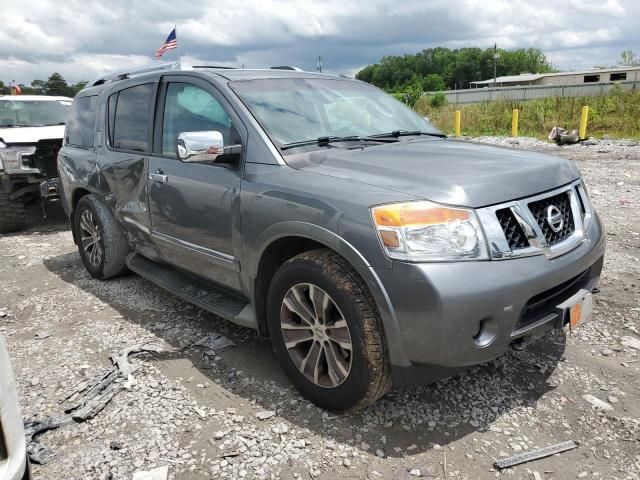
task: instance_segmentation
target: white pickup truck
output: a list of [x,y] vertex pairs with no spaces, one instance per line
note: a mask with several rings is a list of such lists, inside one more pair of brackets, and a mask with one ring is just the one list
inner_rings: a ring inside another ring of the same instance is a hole
[[58,174],[56,164],[57,153],[61,146],[65,130],[65,125],[72,99],[67,97],[32,95],[17,95],[13,96],[0,96],[0,234],[21,229],[25,223],[25,211],[24,206],[26,202],[40,198],[43,202],[58,196]]

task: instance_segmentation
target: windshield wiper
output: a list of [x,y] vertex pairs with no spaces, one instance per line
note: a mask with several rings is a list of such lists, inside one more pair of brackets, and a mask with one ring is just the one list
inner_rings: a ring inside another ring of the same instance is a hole
[[314,145],[323,146],[328,146],[332,143],[336,142],[361,141],[371,141],[387,143],[397,141],[395,138],[391,139],[380,137],[382,138],[375,138],[371,136],[366,136],[362,137],[357,135],[351,136],[328,136],[318,137],[318,138],[283,144],[280,148],[281,150],[285,150],[302,146]]
[[332,142],[341,141],[360,141],[361,137],[357,136],[345,136],[341,137],[335,136],[323,136],[316,139],[311,139],[294,142],[287,143],[280,146],[281,150],[285,150],[302,146],[312,145],[327,146]]
[[39,126],[41,125],[23,124],[17,123],[14,123],[10,124],[4,124],[0,125],[0,128],[7,128],[26,127]]
[[390,137],[397,138],[403,136],[414,136],[421,135],[432,136],[442,138],[448,137],[444,134],[432,132],[418,131],[396,130],[391,132],[372,135],[369,136],[369,138],[381,138]]

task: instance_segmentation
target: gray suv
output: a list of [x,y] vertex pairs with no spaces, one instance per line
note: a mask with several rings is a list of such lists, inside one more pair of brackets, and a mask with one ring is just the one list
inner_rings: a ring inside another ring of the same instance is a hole
[[517,348],[553,328],[575,327],[590,318],[592,298],[602,267],[605,243],[602,225],[591,204],[579,171],[572,162],[555,157],[451,140],[394,98],[361,81],[282,68],[258,70],[188,67],[175,64],[117,73],[95,80],[75,98],[71,114],[81,142],[66,141],[58,156],[63,201],[83,263],[94,278],[106,279],[131,270],[188,301],[271,339],[276,357],[301,394],[326,409],[342,411],[367,405],[383,395],[391,386],[432,382]]

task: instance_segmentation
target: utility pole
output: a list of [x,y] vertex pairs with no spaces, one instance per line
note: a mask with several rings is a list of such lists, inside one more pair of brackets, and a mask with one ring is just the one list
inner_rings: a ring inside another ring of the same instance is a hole
[[497,52],[497,43],[495,43],[494,46],[494,53],[493,57],[494,61],[494,76],[493,87],[496,88],[497,68],[497,61],[500,57],[500,56]]
[[322,71],[322,56],[318,56],[317,71],[321,73]]

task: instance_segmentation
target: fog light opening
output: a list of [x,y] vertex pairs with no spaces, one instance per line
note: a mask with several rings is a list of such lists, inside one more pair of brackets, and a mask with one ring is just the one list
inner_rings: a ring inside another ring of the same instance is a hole
[[483,319],[479,321],[475,330],[472,336],[473,341],[477,347],[485,347],[489,345],[494,341],[497,336],[498,331],[498,327],[497,322],[494,318],[489,317]]
[[478,322],[477,330],[476,331],[472,337],[474,340],[478,340],[484,331],[485,323],[484,319]]

